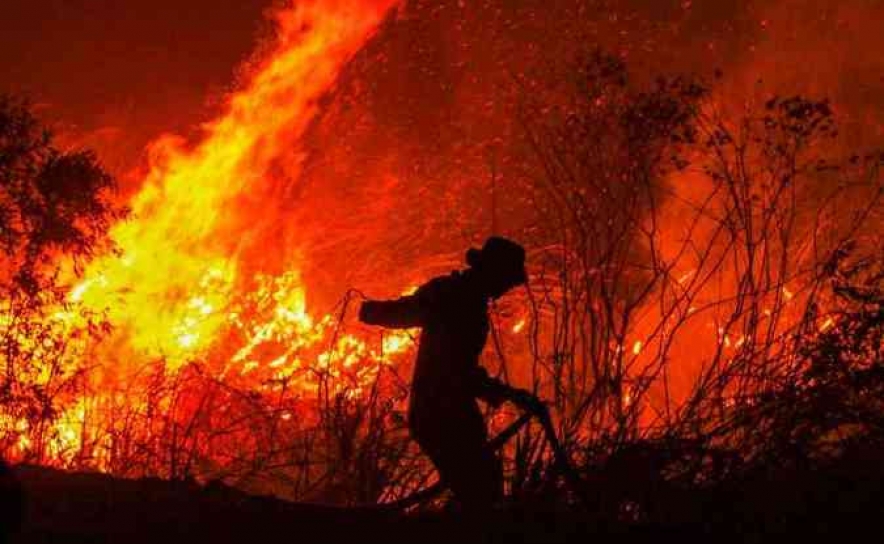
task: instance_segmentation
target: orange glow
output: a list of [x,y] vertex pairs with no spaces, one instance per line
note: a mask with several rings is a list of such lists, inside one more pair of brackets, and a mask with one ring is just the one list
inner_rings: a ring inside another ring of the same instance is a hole
[[[106,313],[113,328],[112,337],[95,347],[108,367],[94,373],[91,400],[108,410],[123,403],[138,414],[139,404],[114,388],[136,387],[139,366],[159,360],[170,376],[196,361],[220,379],[250,380],[254,390],[280,390],[279,380],[286,380],[293,395],[317,392],[316,373],[304,371],[311,367],[341,381],[347,396],[358,395],[396,355],[407,351],[413,343],[407,334],[387,336],[379,349],[370,348],[362,339],[344,334],[336,338],[336,321],[330,316],[314,316],[307,309],[307,295],[299,275],[298,256],[289,249],[270,245],[274,219],[266,216],[261,194],[256,188],[272,185],[280,157],[287,157],[286,181],[296,180],[300,165],[299,141],[318,111],[321,96],[334,86],[342,68],[370,37],[395,0],[301,1],[274,14],[277,32],[275,45],[230,98],[223,116],[205,125],[203,136],[193,144],[172,136],[164,136],[149,146],[150,166],[137,193],[131,201],[132,217],[113,226],[110,233],[120,252],[95,259],[67,295],[72,308]],[[0,418],[22,432],[16,447],[22,455],[37,447],[53,463],[66,464],[74,453],[96,458],[83,441],[87,420],[87,397],[82,397],[55,418],[47,439],[37,444],[26,421],[0,413]],[[58,311],[58,327],[76,327],[76,312]],[[103,420],[89,420],[93,440],[101,436]],[[247,255],[259,253],[267,258],[257,265]],[[287,411],[279,417],[286,422],[293,416]]]
[[[113,324],[126,330],[129,345],[136,351],[165,358],[173,367],[211,347],[220,328],[233,318],[230,306],[234,293],[248,287],[245,267],[237,254],[245,249],[242,238],[253,234],[247,229],[260,227],[261,219],[250,215],[254,210],[239,206],[243,196],[270,174],[272,162],[296,143],[317,111],[317,100],[334,82],[341,67],[362,45],[392,2],[388,1],[362,2],[308,2],[278,13],[279,46],[256,71],[248,84],[231,98],[226,115],[207,125],[204,140],[192,147],[169,136],[152,145],[152,167],[131,205],[134,219],[115,226],[111,233],[123,254],[99,260],[91,265],[85,279],[71,291],[71,298],[98,310],[108,308]],[[308,327],[301,288],[287,281],[287,291],[276,295],[278,319]],[[293,255],[279,254],[277,259],[287,269],[297,268]]]
[[[382,331],[353,327],[353,302],[339,310],[318,309],[311,267],[319,260],[308,251],[317,236],[335,247],[334,227],[361,245],[367,238],[350,226],[377,219],[378,210],[338,227],[325,225],[326,206],[341,204],[343,217],[352,217],[351,194],[341,191],[299,206],[310,209],[306,223],[273,209],[293,185],[314,175],[321,182],[339,181],[302,168],[316,130],[328,112],[320,107],[345,68],[397,2],[393,0],[305,0],[275,13],[276,41],[247,72],[221,114],[193,141],[166,135],[149,146],[149,164],[130,205],[134,215],[110,229],[120,253],[97,257],[68,289],[68,304],[53,314],[47,325],[74,348],[66,359],[90,368],[85,385],[68,395],[42,430],[18,414],[0,412],[0,424],[19,433],[11,446],[19,457],[35,456],[42,462],[70,467],[79,455],[89,467],[110,470],[118,426],[133,424],[136,446],[160,444],[157,420],[186,430],[203,408],[205,383],[217,386],[282,428],[279,437],[314,417],[320,401],[330,405],[369,398],[381,377],[394,371],[403,383],[408,372],[398,372],[415,345],[415,331]],[[551,310],[544,300],[532,307],[523,299],[504,312],[503,331],[531,336],[524,341],[502,342],[513,365],[513,385],[523,385],[533,357],[543,379],[547,359],[558,365],[585,346],[606,374],[613,367],[627,381],[656,363],[673,361],[672,398],[659,387],[624,387],[621,402],[643,408],[653,396],[678,404],[700,367],[715,357],[725,362],[757,352],[761,329],[779,335],[799,321],[808,290],[791,275],[771,275],[771,288],[757,298],[758,308],[734,310],[741,260],[724,260],[719,270],[712,267],[725,252],[715,221],[721,204],[710,181],[691,173],[674,173],[665,183],[675,196],[660,208],[653,243],[666,282],[655,283],[645,303],[630,310],[629,327],[593,336],[580,306]],[[378,154],[379,171],[366,173],[365,188],[384,178],[393,189],[368,193],[371,198],[392,193],[400,203],[432,195],[431,205],[453,197],[468,182],[457,181],[440,196],[420,168],[399,180],[399,147]],[[113,329],[97,342],[86,336],[81,311],[106,315]],[[29,379],[39,386],[52,380],[45,350],[29,344],[41,371]],[[628,281],[609,296],[631,293],[646,272],[634,275],[632,257],[624,265]],[[225,463],[214,438],[193,446],[213,462]],[[590,297],[577,302],[597,309],[602,330],[621,309],[599,310],[600,302]],[[247,422],[243,433],[223,435],[244,452],[250,447],[236,442],[260,435]],[[551,274],[533,284],[551,290],[543,296],[555,301],[560,294]],[[213,415],[236,411],[227,397],[205,410]],[[581,281],[593,282],[609,273],[594,265]],[[416,254],[408,250],[402,259],[377,259],[385,266],[395,267]],[[334,141],[328,164],[350,149]],[[169,396],[156,400],[149,395],[156,381]],[[376,231],[396,231],[409,223],[390,221]],[[454,259],[447,256],[422,270],[448,267]],[[326,266],[335,281],[342,268],[338,262]],[[815,327],[822,333],[836,324],[831,317]],[[538,381],[538,393],[548,399],[547,382]],[[186,382],[195,376],[204,381],[189,391]],[[728,97],[715,97],[716,107],[728,107]],[[682,251],[686,239],[702,251]],[[409,278],[383,287],[398,290]],[[433,214],[424,200],[417,212]],[[401,295],[412,295],[419,287],[411,284]],[[697,227],[684,228],[696,214]],[[443,246],[420,246],[429,253]],[[607,104],[601,96],[594,104],[601,108]]]

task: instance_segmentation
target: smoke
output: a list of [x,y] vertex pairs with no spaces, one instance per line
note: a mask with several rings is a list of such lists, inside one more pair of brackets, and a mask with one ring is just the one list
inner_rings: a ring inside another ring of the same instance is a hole
[[883,38],[874,30],[883,8],[868,1],[765,2],[619,1],[409,1],[397,19],[389,21],[348,67],[306,138],[308,152],[303,175],[290,181],[285,190],[286,205],[297,227],[288,231],[286,243],[300,248],[311,294],[328,303],[351,284],[388,294],[459,264],[463,249],[497,229],[504,233],[525,228],[526,213],[518,198],[524,177],[525,151],[518,143],[520,129],[515,114],[520,92],[518,81],[534,81],[547,92],[574,92],[574,68],[583,54],[598,46],[623,58],[639,86],[659,75],[680,74],[712,80],[717,69],[725,75],[715,86],[715,100],[737,110],[766,93],[830,96],[853,146],[873,143],[881,138],[882,60],[876,53]]
[[[172,368],[205,356],[217,358],[222,377],[230,370],[244,376],[305,370],[302,349],[325,350],[316,360],[325,372],[337,360],[326,313],[349,287],[357,286],[374,296],[393,296],[431,276],[462,265],[463,250],[492,234],[530,231],[535,220],[527,191],[537,173],[517,113],[526,94],[563,103],[578,90],[576,67],[586,53],[600,47],[627,62],[633,82],[640,87],[659,74],[686,74],[709,78],[717,69],[725,72],[712,97],[722,108],[736,111],[765,93],[829,95],[853,145],[873,144],[881,139],[882,60],[874,55],[882,38],[874,26],[884,7],[857,0],[845,2],[759,2],[516,0],[455,1],[413,0],[388,16],[393,1],[314,0],[276,11],[277,39],[262,45],[217,117],[191,138],[167,136],[153,142],[132,206],[135,217],[114,227],[112,234],[122,252],[92,262],[84,281],[71,291],[71,300],[106,313],[115,331],[97,355],[112,375],[118,360],[134,366],[157,358]],[[386,355],[364,358],[371,350],[355,336],[342,337],[354,360],[389,361]],[[127,123],[110,121],[90,137],[119,142]],[[665,227],[671,236],[680,232],[676,213]],[[635,341],[632,353],[638,357],[643,345]],[[677,355],[697,356],[692,346]]]

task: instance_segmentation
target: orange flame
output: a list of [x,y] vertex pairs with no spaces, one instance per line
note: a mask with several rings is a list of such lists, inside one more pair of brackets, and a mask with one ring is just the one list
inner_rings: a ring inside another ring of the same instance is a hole
[[[236,318],[230,307],[234,292],[246,284],[244,277],[249,272],[237,257],[266,225],[250,206],[242,206],[243,198],[266,181],[276,160],[297,150],[296,144],[317,112],[318,99],[333,85],[340,70],[365,41],[394,2],[387,0],[367,1],[300,2],[297,7],[277,12],[278,44],[243,89],[231,97],[225,115],[206,126],[204,139],[192,148],[169,136],[153,144],[151,168],[139,192],[131,203],[134,219],[114,226],[111,234],[123,253],[92,263],[85,280],[74,288],[69,297],[93,308],[108,309],[111,321],[128,335],[130,346],[139,352],[164,356],[173,366],[211,346],[221,326]],[[290,283],[290,292],[276,294],[278,318],[308,329],[312,323],[306,313],[303,289]],[[284,268],[296,268],[293,255],[277,255]],[[262,333],[255,333],[249,342],[259,341]],[[287,273],[297,279],[297,269]]]
[[[103,342],[105,372],[96,372],[90,380],[123,380],[137,368],[110,368],[115,361],[162,361],[167,372],[175,372],[188,362],[220,353],[222,362],[212,369],[217,376],[235,378],[247,375],[265,390],[272,381],[292,377],[302,368],[304,356],[327,375],[347,377],[347,395],[357,395],[395,355],[409,349],[412,339],[406,334],[390,336],[375,350],[354,336],[330,334],[334,320],[329,316],[314,318],[307,311],[306,294],[299,277],[297,257],[288,248],[268,247],[278,220],[265,212],[270,202],[279,196],[267,194],[282,161],[286,165],[286,182],[296,181],[300,171],[299,142],[318,111],[320,99],[335,83],[342,68],[368,39],[396,0],[309,0],[275,12],[276,43],[229,101],[223,115],[205,126],[202,138],[193,144],[165,135],[150,147],[150,164],[139,193],[131,200],[132,218],[115,225],[110,232],[120,252],[94,260],[68,295],[70,306],[104,313],[114,328],[114,337]],[[13,454],[35,454],[51,463],[67,465],[75,454],[90,459],[102,469],[102,425],[114,425],[95,418],[95,407],[140,403],[111,386],[96,385],[91,396],[71,399],[50,425],[49,440],[34,440],[28,420],[0,411],[0,422],[20,433]],[[56,316],[61,326],[75,328],[77,312],[65,309]],[[247,258],[247,251],[271,256],[261,264]],[[315,391],[317,385],[303,382],[300,388]]]

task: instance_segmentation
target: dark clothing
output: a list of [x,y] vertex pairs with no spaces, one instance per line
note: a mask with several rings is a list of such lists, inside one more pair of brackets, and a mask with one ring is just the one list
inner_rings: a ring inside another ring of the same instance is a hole
[[471,400],[478,397],[496,404],[507,387],[489,376],[479,364],[479,357],[484,347],[489,330],[487,307],[488,300],[471,279],[469,272],[454,272],[448,276],[433,279],[418,289],[414,294],[390,301],[368,301],[363,304],[362,319],[367,323],[380,325],[390,328],[422,328],[413,379],[411,412],[422,411],[424,406],[431,409],[463,404],[464,400]]
[[451,403],[441,410],[428,409],[424,407],[416,409],[413,402],[409,420],[411,431],[422,450],[431,460],[438,471],[442,480],[453,492],[455,497],[466,510],[472,512],[485,511],[502,498],[502,467],[499,459],[488,443],[485,424],[474,399],[458,404]]
[[416,364],[414,370],[409,411],[409,425],[415,439],[437,468],[443,480],[454,492],[456,497],[466,508],[488,507],[500,496],[502,479],[499,462],[487,444],[486,428],[475,399],[481,398],[498,405],[507,387],[491,377],[478,363],[489,332],[488,301],[469,271],[434,279],[421,287],[412,295],[389,301],[367,301],[360,312],[364,322],[394,328],[422,327]]

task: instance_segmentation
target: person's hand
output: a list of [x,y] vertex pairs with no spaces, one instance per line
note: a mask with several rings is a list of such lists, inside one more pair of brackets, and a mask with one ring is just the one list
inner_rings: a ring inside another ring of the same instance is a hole
[[535,395],[525,389],[512,388],[508,395],[508,399],[522,409],[531,413],[540,413],[546,410],[546,405]]
[[500,389],[494,388],[489,390],[482,396],[483,400],[489,404],[493,408],[497,408],[506,401],[509,397],[506,391]]
[[359,320],[364,323],[372,324],[372,312],[373,302],[369,300],[364,300],[360,305],[358,316]]

